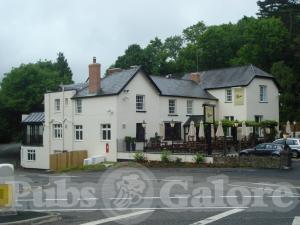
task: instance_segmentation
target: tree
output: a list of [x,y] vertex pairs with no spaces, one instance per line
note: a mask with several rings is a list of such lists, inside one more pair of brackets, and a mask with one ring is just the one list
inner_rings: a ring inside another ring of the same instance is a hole
[[17,139],[19,138],[20,130],[21,115],[30,113],[34,111],[43,111],[43,105],[44,93],[47,91],[55,91],[61,83],[70,83],[70,74],[72,74],[62,54],[60,54],[59,57],[58,62],[53,63],[50,61],[40,61],[36,63],[24,64],[17,68],[13,68],[9,73],[4,74],[4,77],[0,84],[1,85],[0,92],[0,142],[6,142]]
[[144,51],[138,44],[131,44],[126,50],[124,55],[120,56],[119,56],[114,65],[114,67],[117,67],[125,69],[129,68],[131,66],[136,65],[140,65],[145,66]]
[[60,75],[63,84],[68,84],[73,83],[72,78],[73,75],[71,70],[68,64],[67,60],[62,52],[59,52],[58,55],[56,62],[54,65],[55,66],[57,71],[59,72],[59,77]]
[[300,97],[298,92],[297,91],[295,92],[297,84],[297,81],[295,75],[293,74],[293,70],[282,61],[278,61],[280,62],[277,62],[272,65],[271,72],[279,83],[281,87],[280,104],[280,117],[281,121],[285,121],[289,120],[291,121],[300,119],[300,109],[298,101],[299,97]]
[[276,17],[281,19],[292,36],[295,36],[295,34],[299,34],[300,28],[300,0],[261,0],[257,2],[257,3],[259,7],[259,11],[257,14],[259,17],[266,18]]
[[183,30],[183,36],[185,41],[189,43],[196,43],[199,37],[205,32],[207,27],[205,25],[203,22],[204,21],[199,21],[198,23],[187,28]]
[[289,46],[289,35],[287,30],[284,25],[280,20],[281,19],[271,18],[257,19],[249,17],[245,17],[237,23],[238,32],[242,41],[242,44],[238,50],[236,56],[230,62],[235,65],[254,64],[268,71],[271,69],[272,63],[281,60],[285,54]]

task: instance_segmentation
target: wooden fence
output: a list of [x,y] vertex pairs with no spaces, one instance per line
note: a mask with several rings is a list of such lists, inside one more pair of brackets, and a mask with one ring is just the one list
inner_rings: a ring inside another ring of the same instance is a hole
[[52,154],[50,156],[50,169],[54,171],[57,171],[69,168],[80,167],[78,166],[83,166],[84,158],[85,160],[88,156],[87,151],[85,150],[81,151],[75,151],[67,152]]

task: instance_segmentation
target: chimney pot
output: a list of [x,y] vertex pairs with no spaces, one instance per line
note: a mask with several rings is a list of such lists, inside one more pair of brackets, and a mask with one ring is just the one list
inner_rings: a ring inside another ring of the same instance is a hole
[[114,74],[115,73],[120,72],[123,70],[120,68],[110,68],[107,70],[107,74],[110,75]]
[[96,57],[94,55],[93,59],[93,63],[96,63]]

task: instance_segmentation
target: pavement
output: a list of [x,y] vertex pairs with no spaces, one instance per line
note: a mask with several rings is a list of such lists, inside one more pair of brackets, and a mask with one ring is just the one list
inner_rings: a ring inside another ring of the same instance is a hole
[[18,187],[19,193],[17,209],[23,211],[47,212],[60,213],[62,217],[62,221],[53,223],[65,225],[69,224],[80,225],[114,224],[177,225],[201,225],[206,224],[221,225],[300,225],[300,160],[294,160],[292,170],[262,169],[232,168],[223,169],[215,168],[166,168],[162,169],[130,168],[122,168],[100,172],[75,172],[63,174],[50,174],[43,171],[33,170],[17,170],[15,178],[20,184]]

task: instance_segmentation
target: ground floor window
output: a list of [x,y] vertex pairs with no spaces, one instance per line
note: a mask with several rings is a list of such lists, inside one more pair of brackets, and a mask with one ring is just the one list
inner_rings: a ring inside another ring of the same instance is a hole
[[168,122],[166,122],[165,125],[165,140],[181,140],[181,123],[179,122],[175,122],[175,123],[174,127],[171,127],[171,124]]
[[35,150],[27,150],[27,160],[30,161],[35,161],[36,159],[36,154]]
[[145,129],[142,124],[143,123],[136,123],[136,141],[139,142],[144,142],[145,140]]
[[75,125],[75,140],[78,141],[83,140],[83,126],[81,125]]
[[111,125],[109,124],[101,124],[101,140],[111,140]]
[[63,133],[62,124],[53,124],[53,134],[55,139],[61,139],[63,137]]

